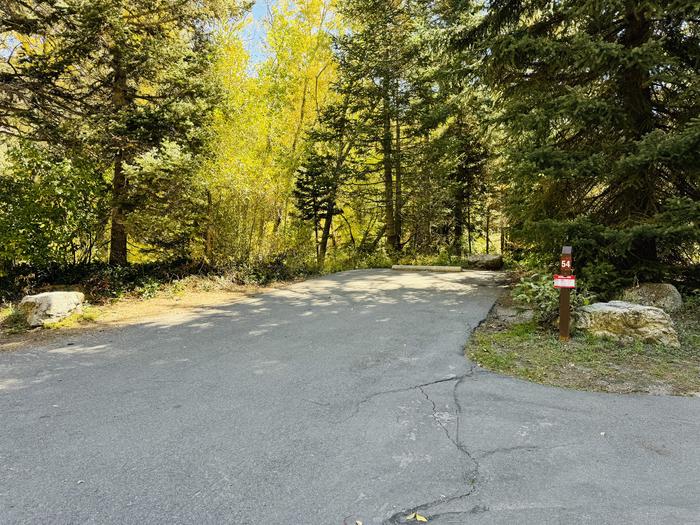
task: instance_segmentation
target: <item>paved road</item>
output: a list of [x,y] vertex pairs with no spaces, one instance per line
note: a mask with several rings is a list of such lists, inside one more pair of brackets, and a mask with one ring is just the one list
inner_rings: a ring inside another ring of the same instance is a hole
[[700,399],[603,395],[560,390],[500,377],[473,367],[463,358],[462,347],[469,333],[487,313],[499,291],[489,274],[416,274],[385,271],[353,271],[313,280],[192,316],[163,319],[28,350],[0,354],[0,523],[225,523],[267,525],[399,524],[416,509],[434,524],[527,523],[700,523]]

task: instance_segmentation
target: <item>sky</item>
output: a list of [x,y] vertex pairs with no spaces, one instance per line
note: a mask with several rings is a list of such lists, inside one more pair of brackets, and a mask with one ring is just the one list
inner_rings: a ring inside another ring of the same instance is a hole
[[267,5],[275,0],[256,0],[251,12],[248,16],[252,18],[251,23],[247,26],[243,32],[243,37],[245,46],[251,57],[251,64],[256,64],[260,62],[265,58],[263,46],[264,40],[264,30],[263,21],[267,13]]

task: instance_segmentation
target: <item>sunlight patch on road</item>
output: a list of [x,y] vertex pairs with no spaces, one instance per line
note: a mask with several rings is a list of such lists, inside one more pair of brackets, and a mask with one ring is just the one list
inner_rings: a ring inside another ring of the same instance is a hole
[[79,346],[81,345],[59,347],[48,351],[48,353],[57,354],[67,355],[78,354],[94,354],[101,353],[107,350],[107,345],[101,344],[103,345],[87,346]]
[[12,390],[20,388],[21,384],[20,380],[13,378],[7,378],[9,379],[0,380],[0,391],[7,390]]

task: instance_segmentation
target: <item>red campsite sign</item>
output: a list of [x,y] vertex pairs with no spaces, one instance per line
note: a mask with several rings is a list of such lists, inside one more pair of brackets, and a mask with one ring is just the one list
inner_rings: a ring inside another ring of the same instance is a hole
[[554,275],[554,287],[557,288],[571,289],[576,288],[575,275]]

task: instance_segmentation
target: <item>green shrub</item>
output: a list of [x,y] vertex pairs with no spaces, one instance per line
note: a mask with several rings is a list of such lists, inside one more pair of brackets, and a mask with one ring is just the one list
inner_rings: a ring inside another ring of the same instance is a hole
[[19,333],[29,329],[25,316],[16,308],[11,305],[6,306],[0,305],[0,331],[3,331],[9,334]]
[[[513,297],[516,302],[533,308],[535,317],[539,324],[550,326],[555,322],[559,314],[559,290],[554,288],[552,276],[542,273],[538,273],[522,279],[514,288]],[[571,309],[573,312],[577,308],[591,303],[596,297],[585,290],[572,290],[571,297]]]
[[143,283],[135,290],[138,296],[143,299],[150,299],[156,296],[158,292],[161,287],[161,283],[154,279],[149,277],[145,279]]

